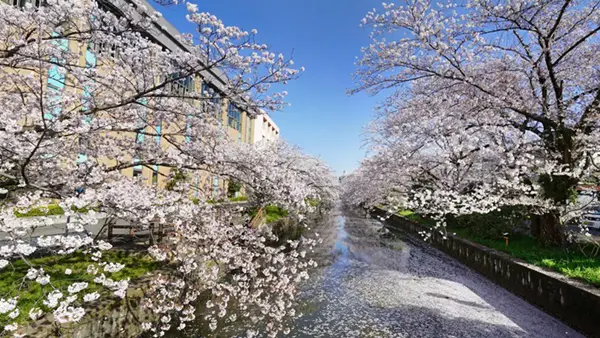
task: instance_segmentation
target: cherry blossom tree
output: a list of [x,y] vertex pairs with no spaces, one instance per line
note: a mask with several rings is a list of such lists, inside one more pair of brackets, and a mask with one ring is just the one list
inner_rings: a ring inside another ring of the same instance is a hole
[[[140,166],[152,169],[156,175],[171,177],[177,172],[194,175],[209,173],[235,179],[262,197],[261,203],[279,204],[302,213],[307,198],[335,198],[336,192],[329,169],[316,160],[302,164],[308,157],[282,143],[263,148],[233,142],[220,124],[224,98],[253,115],[283,107],[285,92],[272,92],[272,84],[282,85],[296,78],[301,71],[291,68],[293,61],[270,51],[267,45],[256,43],[256,32],[225,25],[213,15],[199,12],[197,6],[187,2],[187,20],[198,28],[196,32],[177,37],[182,49],[168,50],[147,38],[146,32],[160,31],[160,14],[136,2],[114,14],[94,1],[48,0],[39,9],[29,5],[19,9],[0,2],[0,190],[5,197],[0,206],[0,231],[2,235],[0,268],[9,269],[18,258],[30,267],[22,283],[38,283],[43,290],[39,305],[27,314],[19,313],[19,296],[0,299],[0,322],[6,331],[18,330],[15,320],[19,315],[36,319],[50,312],[57,323],[77,322],[86,314],[85,305],[98,299],[99,293],[86,291],[92,282],[76,281],[65,290],[55,286],[43,267],[31,263],[31,255],[50,253],[64,255],[82,251],[93,259],[86,272],[95,283],[123,299],[130,281],[112,279],[110,274],[124,267],[104,259],[101,252],[112,247],[86,230],[98,222],[98,212],[139,225],[161,224],[173,227],[173,239],[149,248],[150,255],[175,269],[175,273],[158,275],[152,282],[152,295],[143,304],[155,313],[156,322],[142,323],[156,337],[173,328],[183,329],[194,317],[202,290],[213,294],[206,307],[215,304],[219,311],[208,311],[204,318],[212,329],[237,319],[226,311],[233,302],[253,321],[263,321],[269,333],[285,330],[287,320],[296,316],[292,306],[298,281],[307,278],[306,269],[313,264],[304,254],[314,242],[305,238],[277,249],[264,245],[270,234],[229,225],[229,215],[202,201],[192,203],[189,179],[175,184],[168,190],[158,189],[143,178],[123,176],[122,172]],[[57,201],[69,218],[66,235],[37,237],[36,228],[52,222],[46,217],[17,219],[15,212],[47,204],[49,200]]]
[[[370,11],[363,20],[363,25],[372,28],[372,44],[364,49],[356,74],[358,85],[352,92],[367,91],[374,94],[390,88],[394,92],[381,109],[386,121],[379,123],[378,129],[396,135],[381,156],[400,156],[386,161],[407,161],[397,166],[417,166],[411,171],[420,173],[419,187],[426,181],[428,196],[436,196],[434,204],[443,205],[447,214],[461,213],[460,209],[487,209],[517,203],[531,205],[534,213],[533,232],[545,242],[563,243],[563,224],[581,213],[583,206],[576,201],[576,186],[596,173],[598,141],[598,99],[597,56],[600,12],[596,1],[519,1],[476,1],[440,3],[428,1],[404,1],[400,4],[383,4],[383,12]],[[450,203],[438,203],[440,199]]]

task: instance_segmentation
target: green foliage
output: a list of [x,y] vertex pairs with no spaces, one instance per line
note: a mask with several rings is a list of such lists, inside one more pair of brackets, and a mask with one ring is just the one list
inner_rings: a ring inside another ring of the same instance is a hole
[[410,210],[403,210],[398,212],[398,215],[410,220],[414,222],[426,225],[431,226],[435,225],[436,222],[430,218],[427,217],[419,214],[417,214]]
[[528,216],[526,208],[520,207],[505,207],[498,211],[494,211],[486,214],[482,214],[476,213],[468,215],[464,215],[457,217],[449,217],[447,221],[448,226],[454,228],[466,228],[470,234],[476,237],[491,239],[497,239],[502,237],[504,233],[512,234],[516,228],[521,227]]
[[269,224],[277,221],[283,218],[288,216],[288,211],[277,206],[272,205],[268,205],[270,206],[265,207],[266,217],[266,223]]
[[454,232],[458,235],[474,242],[496,250],[504,252],[515,258],[521,259],[533,265],[549,268],[569,277],[579,279],[600,287],[600,258],[585,254],[574,247],[563,248],[543,245],[530,236],[524,235],[517,235],[509,236],[509,243],[507,247],[504,238],[493,239],[477,237],[471,234],[468,230],[464,229],[450,229],[449,232]]
[[321,204],[321,200],[317,199],[309,198],[307,198],[305,202],[310,206],[313,207],[319,206],[317,205]]
[[541,174],[538,180],[543,189],[543,196],[554,201],[560,202],[568,200],[576,200],[577,196],[576,188],[578,183],[578,179],[563,175],[557,175]]
[[[288,211],[282,208],[273,205],[269,205],[264,208],[266,216],[266,223],[268,224],[279,221],[279,220],[288,216]],[[247,211],[248,216],[251,218],[255,217],[258,212],[258,208],[249,208]]]
[[[19,296],[18,305],[20,313],[16,320],[19,324],[28,321],[29,310],[34,307],[39,307],[48,310],[41,302],[43,295],[53,291],[52,285],[64,294],[68,294],[67,287],[74,282],[86,282],[90,283],[85,292],[97,291],[103,294],[111,294],[106,289],[93,283],[94,276],[86,272],[89,264],[98,264],[94,262],[89,257],[79,252],[69,255],[54,255],[31,259],[28,261],[36,267],[43,267],[45,272],[49,275],[52,286],[48,285],[42,286],[34,280],[22,280],[30,267],[22,260],[18,260],[7,266],[0,272],[0,293],[3,298]],[[104,272],[106,276],[115,280],[120,280],[125,278],[136,279],[158,268],[158,264],[149,255],[136,253],[128,253],[123,251],[112,250],[103,252],[103,259],[112,262],[126,264],[121,271],[114,273]],[[9,321],[8,314],[0,315],[0,323],[5,323]],[[68,275],[64,273],[66,269],[71,269],[72,273]]]
[[235,197],[228,199],[232,202],[235,202],[248,201],[248,197],[246,196],[237,196],[239,197]]
[[49,216],[56,215],[64,215],[64,211],[59,205],[55,204],[50,204],[44,207],[40,207],[32,208],[28,210],[17,211],[16,209],[14,212],[15,216],[20,218],[25,217]]
[[165,188],[167,190],[172,190],[179,182],[187,180],[186,179],[186,177],[181,170],[175,170],[174,173],[173,177],[166,183]]
[[[235,202],[249,201],[247,196],[239,196],[237,197],[228,199],[228,201]],[[207,202],[205,203],[212,204],[223,203],[227,201],[223,199],[213,200],[215,199],[209,199],[204,201]],[[192,203],[196,204],[197,205],[199,204],[201,200],[197,198],[191,198]]]
[[[24,210],[20,211],[16,210],[14,212],[15,216],[19,218],[28,217],[51,216],[56,215],[64,215],[64,209],[57,204],[48,204],[50,205],[33,208],[28,210]],[[94,207],[90,206],[79,208],[72,206],[71,210],[78,213],[87,213],[92,210],[97,211],[101,209],[98,207]]]
[[239,182],[235,180],[231,180],[228,183],[227,197],[234,197],[236,193],[240,191],[242,187],[242,184]]

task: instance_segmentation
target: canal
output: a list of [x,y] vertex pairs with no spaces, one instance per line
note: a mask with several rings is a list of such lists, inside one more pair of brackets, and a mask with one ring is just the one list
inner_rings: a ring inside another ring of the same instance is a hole
[[[563,323],[489,281],[448,256],[426,245],[423,240],[395,231],[390,232],[377,220],[355,212],[339,208],[327,219],[328,223],[316,227],[323,241],[314,254],[320,265],[312,274],[310,280],[303,288],[300,299],[303,316],[296,320],[294,328],[288,336],[295,337],[496,337],[583,337]],[[230,334],[219,333],[217,337],[236,336],[229,330]]]

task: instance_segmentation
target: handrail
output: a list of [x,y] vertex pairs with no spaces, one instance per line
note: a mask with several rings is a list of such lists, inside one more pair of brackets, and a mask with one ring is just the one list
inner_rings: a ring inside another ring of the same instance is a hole
[[266,213],[264,209],[264,208],[261,207],[256,214],[251,220],[249,224],[250,228],[256,228],[260,226],[264,221],[266,218]]

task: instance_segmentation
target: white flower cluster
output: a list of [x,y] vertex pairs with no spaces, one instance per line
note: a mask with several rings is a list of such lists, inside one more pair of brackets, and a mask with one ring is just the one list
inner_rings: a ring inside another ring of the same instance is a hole
[[[600,93],[594,73],[600,57],[592,51],[597,49],[595,21],[600,15],[600,8],[588,2],[573,6],[554,6],[523,0],[494,4],[485,1],[449,2],[445,4],[418,0],[399,4],[383,4],[383,10],[368,12],[361,24],[371,29],[371,45],[363,49],[363,56],[358,62],[357,85],[350,93],[391,91],[391,95],[377,109],[377,117],[367,128],[372,156],[364,161],[356,172],[344,178],[346,199],[351,203],[364,206],[387,205],[395,212],[399,209],[409,209],[441,219],[446,216],[491,212],[507,206],[524,205],[534,213],[547,216],[544,226],[555,227],[547,234],[564,232],[561,226],[600,202],[573,198],[577,189],[586,189],[584,182],[595,180],[600,150],[600,128],[596,99]],[[509,33],[505,35],[489,34],[501,31]]]
[[[46,290],[40,301],[44,306],[28,312],[33,321],[50,309],[58,323],[77,322],[85,313],[83,306],[98,299],[102,292],[83,294],[94,285],[76,278],[83,272],[118,297],[125,297],[130,280],[116,281],[104,275],[123,271],[124,264],[106,261],[112,244],[96,239],[90,232],[105,215],[107,222],[125,220],[142,227],[157,223],[173,232],[170,238],[147,250],[156,261],[167,261],[177,267],[171,276],[152,277],[153,294],[146,297],[145,304],[165,320],[145,326],[157,336],[173,327],[181,329],[195,318],[192,304],[207,287],[215,293],[215,313],[207,320],[212,327],[228,316],[233,297],[246,307],[258,308],[258,319],[268,322],[269,332],[281,331],[285,319],[296,315],[289,311],[295,296],[297,282],[305,278],[310,264],[296,251],[298,243],[285,243],[290,251],[266,246],[273,236],[254,233],[241,226],[229,227],[231,216],[201,201],[197,205],[190,201],[191,180],[174,181],[172,189],[160,190],[146,183],[144,177],[127,177],[121,173],[139,165],[148,168],[160,167],[160,174],[180,172],[187,177],[201,177],[208,167],[216,175],[244,182],[246,192],[260,203],[278,205],[300,215],[307,210],[306,200],[333,201],[337,196],[337,185],[328,166],[281,141],[251,145],[232,140],[213,117],[223,108],[215,100],[226,94],[231,104],[243,102],[249,116],[284,108],[287,91],[272,92],[300,74],[291,60],[256,41],[258,32],[226,25],[214,15],[202,13],[196,5],[186,2],[188,22],[201,28],[198,33],[181,35],[185,50],[166,50],[138,33],[140,28],[154,29],[160,15],[146,8],[147,15],[138,15],[143,6],[125,6],[117,16],[99,7],[97,1],[51,0],[38,10],[0,4],[0,41],[12,41],[0,55],[0,70],[0,142],[0,171],[4,179],[12,182],[0,210],[0,232],[4,241],[0,247],[0,269],[21,258],[29,267],[22,277],[24,283],[38,283]],[[29,260],[33,254],[71,255],[93,260],[84,271],[61,267],[75,282],[60,288],[46,272],[53,260]],[[177,92],[174,81],[191,79],[199,73],[221,74],[225,68],[228,81],[218,90]],[[15,217],[25,211],[51,212],[50,199],[57,202],[68,221],[61,235],[40,236],[40,229],[54,224],[56,217]],[[0,312],[7,315],[0,325],[15,331],[11,318],[23,313],[16,299],[0,300]],[[49,92],[48,79],[69,82],[58,92]],[[186,128],[162,134],[156,126],[178,126],[183,122]],[[222,275],[239,271],[232,282],[222,282]],[[96,56],[82,66],[82,51]],[[306,251],[312,244],[307,240],[302,243]],[[133,143],[127,135],[139,135]],[[111,53],[100,50],[110,45]],[[172,74],[180,74],[182,78],[174,80]],[[144,159],[135,165],[130,159]],[[28,70],[19,73],[10,67]],[[69,29],[60,28],[69,21]]]

